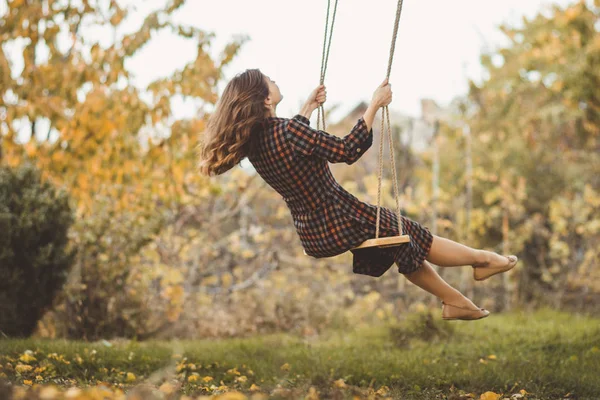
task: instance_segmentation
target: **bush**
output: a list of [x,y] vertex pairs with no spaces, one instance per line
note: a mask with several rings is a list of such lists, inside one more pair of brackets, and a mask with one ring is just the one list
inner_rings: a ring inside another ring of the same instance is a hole
[[65,249],[68,243],[68,231],[74,220],[67,193],[61,190],[56,190],[49,182],[42,182],[39,170],[34,165],[24,164],[14,169],[0,165],[0,329],[6,336],[30,336],[44,312],[50,307],[57,291],[62,287],[76,252]]

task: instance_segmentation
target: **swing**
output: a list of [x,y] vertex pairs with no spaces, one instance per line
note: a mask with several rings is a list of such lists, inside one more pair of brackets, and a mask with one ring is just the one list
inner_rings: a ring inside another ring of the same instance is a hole
[[[396,247],[410,242],[410,237],[404,233],[402,226],[402,219],[399,196],[393,148],[393,140],[391,132],[390,116],[388,106],[384,106],[382,110],[381,138],[379,152],[378,190],[377,205],[376,232],[375,238],[367,240],[350,250],[357,250],[375,247],[381,248]],[[398,222],[400,235],[379,238],[381,191],[383,167],[383,136],[386,131],[388,135],[390,151],[390,157],[392,166],[396,205],[397,205]],[[325,74],[335,19],[338,0],[335,2],[331,27],[329,34],[329,42],[327,38],[330,8],[330,0],[328,0],[327,13],[321,70],[321,86],[324,82]],[[394,27],[386,78],[389,80],[393,59],[400,18],[403,4],[403,0],[398,0],[396,18]],[[317,126],[319,126],[322,119],[323,129],[325,129],[325,114],[322,103],[318,109],[318,115]]]
[[[367,240],[351,250],[363,249],[375,247],[383,248],[392,247],[396,247],[410,242],[410,236],[404,233],[402,225],[402,217],[399,199],[399,193],[396,172],[396,168],[393,149],[393,142],[390,119],[389,110],[388,106],[384,106],[382,110],[381,139],[380,138],[379,157],[378,188],[377,207],[376,230],[375,238]],[[398,227],[400,235],[379,238],[381,189],[383,168],[383,136],[387,130],[389,140],[390,158],[392,166],[393,180],[398,218]],[[394,53],[400,18],[403,4],[403,0],[398,0],[396,18],[394,28],[386,78],[389,80]]]

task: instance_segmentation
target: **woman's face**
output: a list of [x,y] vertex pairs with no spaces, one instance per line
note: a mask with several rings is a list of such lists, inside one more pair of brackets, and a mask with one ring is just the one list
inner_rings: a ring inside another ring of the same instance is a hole
[[281,101],[283,97],[276,83],[267,76],[265,74],[265,79],[268,85],[269,91],[269,95],[266,100],[265,102],[267,105],[271,105],[274,109]]

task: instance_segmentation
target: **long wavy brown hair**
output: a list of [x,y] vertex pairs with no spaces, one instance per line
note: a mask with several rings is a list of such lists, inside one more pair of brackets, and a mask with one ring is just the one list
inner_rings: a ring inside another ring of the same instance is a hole
[[199,154],[200,160],[198,166],[202,173],[209,176],[220,175],[229,170],[255,151],[258,135],[264,133],[266,127],[267,113],[264,101],[269,96],[269,87],[263,74],[257,69],[250,69],[235,76],[227,85],[221,97],[217,103],[215,111],[208,120],[207,127],[199,144]]

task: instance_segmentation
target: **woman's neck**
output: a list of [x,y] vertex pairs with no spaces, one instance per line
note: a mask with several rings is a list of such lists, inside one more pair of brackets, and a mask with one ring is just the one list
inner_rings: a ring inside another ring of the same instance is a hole
[[267,115],[265,116],[275,118],[277,117],[276,112],[276,107],[269,107],[267,111]]

